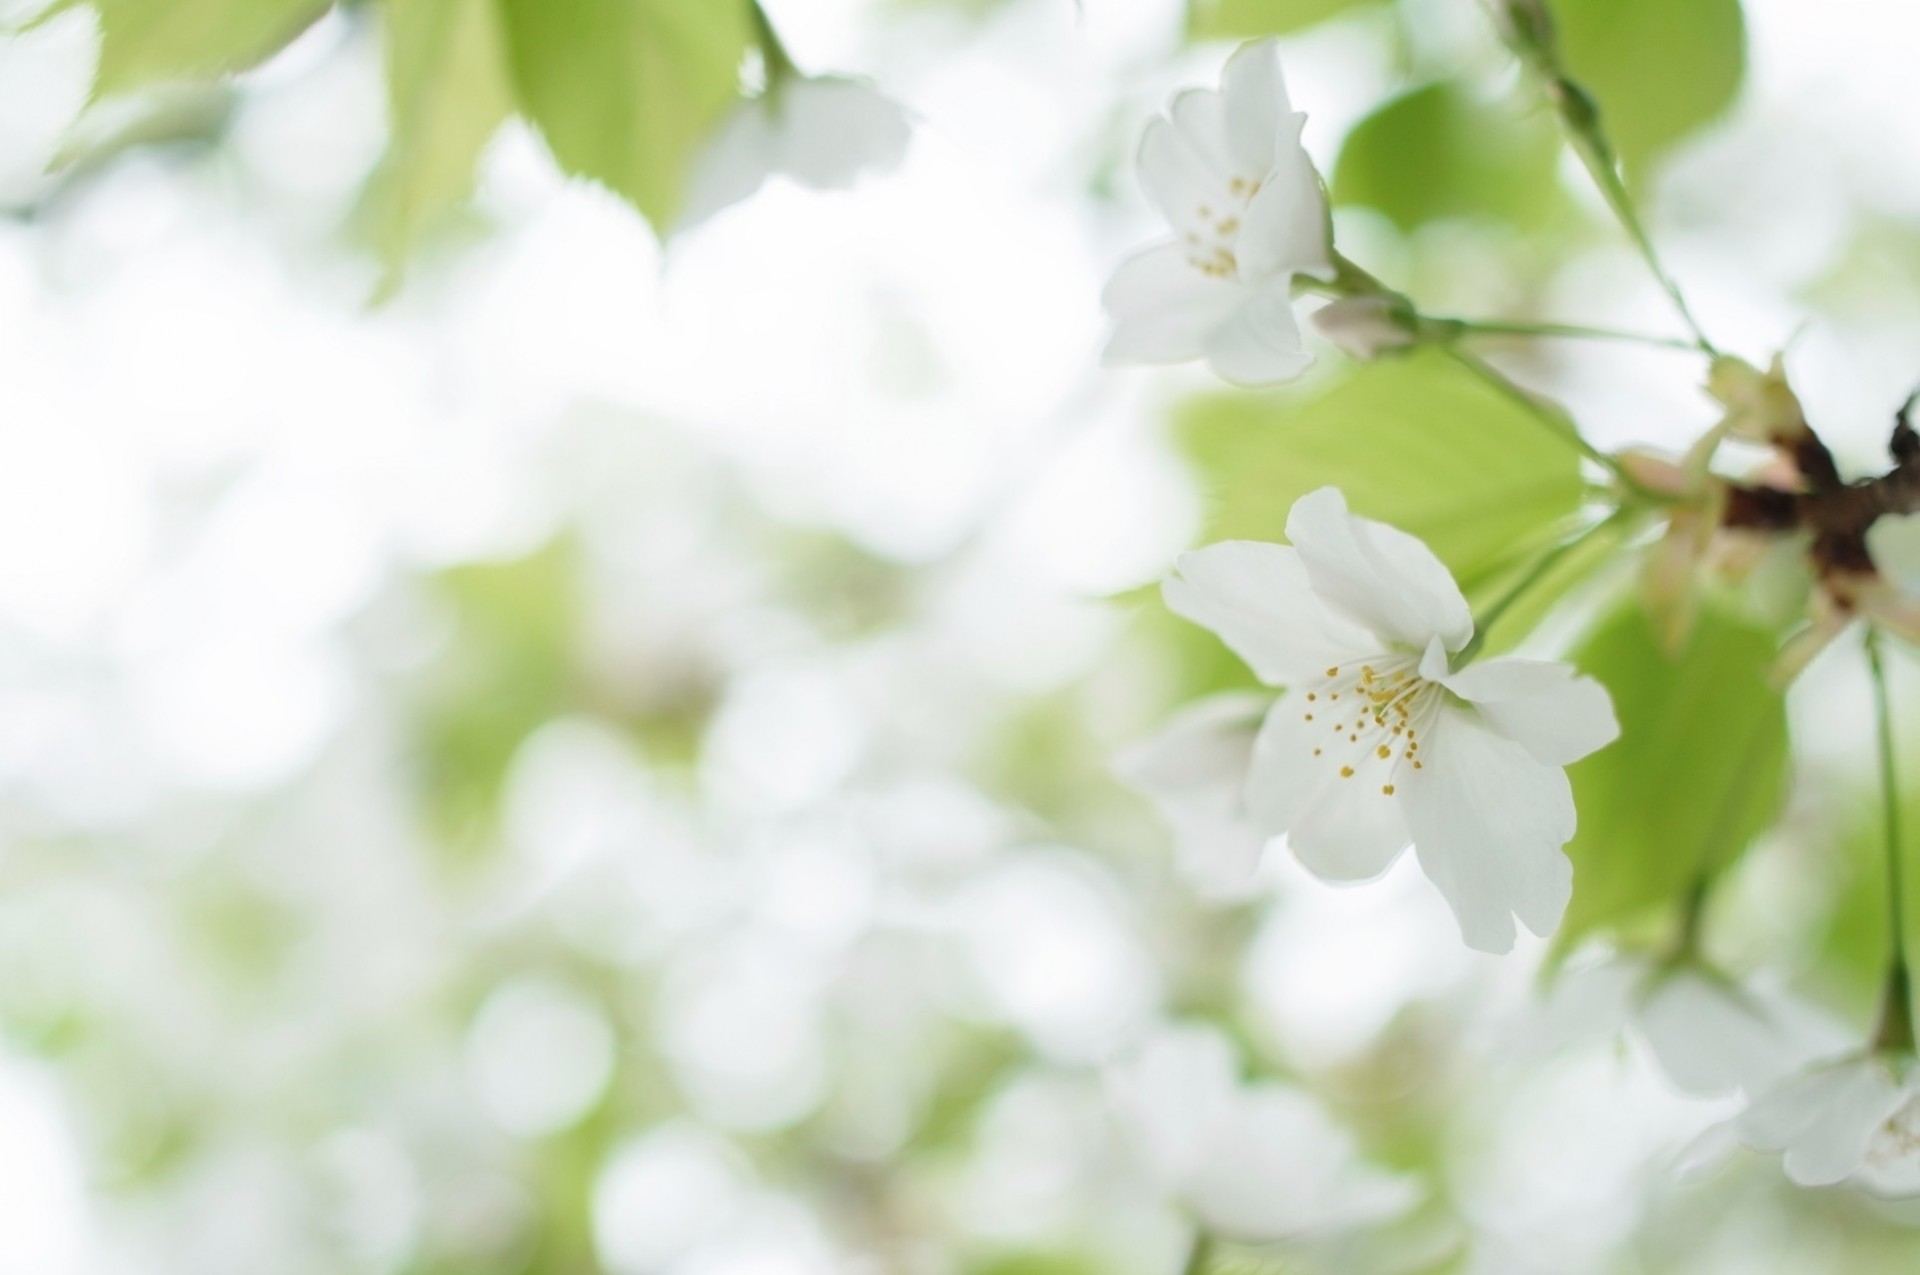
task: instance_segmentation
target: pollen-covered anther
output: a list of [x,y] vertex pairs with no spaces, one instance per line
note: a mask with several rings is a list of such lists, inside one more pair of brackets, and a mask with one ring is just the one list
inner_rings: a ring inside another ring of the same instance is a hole
[[1395,786],[1390,783],[1383,786],[1381,790],[1383,795],[1392,796],[1395,792]]
[[1342,778],[1351,778],[1355,772],[1353,767],[1349,765],[1342,765],[1340,773]]

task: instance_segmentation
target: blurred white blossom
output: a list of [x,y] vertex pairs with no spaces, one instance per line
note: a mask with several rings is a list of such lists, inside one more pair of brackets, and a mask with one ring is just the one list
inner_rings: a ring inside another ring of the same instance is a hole
[[1162,1029],[1109,1077],[1117,1108],[1154,1176],[1210,1233],[1239,1240],[1268,1241],[1381,1222],[1406,1211],[1418,1196],[1414,1183],[1364,1163],[1353,1141],[1305,1092],[1273,1083],[1242,1084],[1230,1043],[1213,1029],[1189,1025]]
[[780,175],[817,190],[849,189],[864,174],[889,171],[901,163],[911,139],[912,125],[905,110],[862,80],[843,77],[777,76],[762,95],[741,102],[723,123],[695,166],[677,229],[686,230],[752,195],[770,177]]

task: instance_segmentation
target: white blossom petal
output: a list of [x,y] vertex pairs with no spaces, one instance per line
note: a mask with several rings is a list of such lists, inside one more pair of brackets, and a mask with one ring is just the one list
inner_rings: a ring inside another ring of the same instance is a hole
[[1718,981],[1692,969],[1681,969],[1658,978],[1634,1012],[1635,1025],[1669,1078],[1684,1092],[1710,1097],[1741,1087],[1751,1092],[1775,1081],[1803,1061],[1785,1024],[1767,1012],[1763,1004],[1742,989]]
[[1411,1181],[1372,1169],[1359,1160],[1353,1140],[1308,1095],[1272,1084],[1251,1087],[1237,1106],[1233,1120],[1221,1127],[1187,1193],[1196,1212],[1215,1233],[1246,1241],[1269,1241],[1382,1221],[1405,1211],[1419,1195]]
[[696,160],[689,175],[687,192],[675,227],[683,232],[711,218],[714,214],[753,195],[777,167],[778,136],[764,103],[758,99],[741,102],[723,123]]
[[1271,38],[1244,43],[1227,61],[1221,76],[1225,149],[1233,172],[1256,178],[1273,170],[1277,157],[1288,145],[1297,146],[1301,117],[1292,110],[1285,84],[1277,41]]
[[1204,1027],[1184,1026],[1159,1030],[1126,1065],[1114,1072],[1110,1081],[1116,1102],[1157,1175],[1176,1189],[1203,1167],[1215,1129],[1230,1121],[1239,1084],[1238,1066],[1229,1043],[1219,1033]]
[[776,108],[780,113],[781,138],[779,161],[782,170],[804,184],[821,191],[851,187],[862,174],[895,169],[904,158],[912,136],[912,124],[904,108],[866,83],[852,78],[827,76],[792,79],[781,90]]
[[1350,514],[1340,489],[1325,486],[1298,499],[1288,516],[1287,534],[1302,561],[1314,592],[1337,606],[1379,636],[1411,650],[1423,650],[1437,634],[1449,650],[1460,650],[1473,634],[1471,610],[1447,568],[1420,540],[1388,525]]
[[1243,276],[1253,280],[1272,278],[1290,279],[1296,273],[1331,280],[1334,276],[1327,207],[1319,176],[1298,141],[1300,127],[1305,117],[1298,116],[1280,141],[1280,155],[1243,212],[1235,252]]
[[1271,835],[1287,834],[1289,848],[1307,869],[1322,880],[1348,883],[1377,877],[1398,857],[1410,840],[1398,795],[1382,790],[1393,784],[1398,758],[1380,763],[1372,737],[1354,742],[1347,732],[1331,730],[1332,707],[1318,712],[1299,695],[1289,694],[1274,704],[1257,738],[1247,779],[1246,806],[1255,825]]
[[1539,761],[1519,745],[1492,730],[1470,709],[1449,705],[1423,737],[1425,769],[1405,775],[1406,814],[1421,867],[1451,905],[1468,946],[1495,954],[1510,951],[1515,937],[1514,917],[1543,938],[1557,927],[1571,893],[1571,864],[1561,849],[1575,831],[1575,811],[1564,771]]
[[1567,765],[1616,740],[1620,729],[1606,688],[1591,677],[1579,676],[1565,663],[1505,657],[1480,661],[1438,680],[1457,695],[1475,704],[1492,729],[1524,746],[1537,760],[1552,765]]
[[1346,615],[1323,602],[1315,592],[1297,553],[1285,546],[1246,541],[1226,541],[1183,554],[1176,562],[1174,575],[1163,583],[1163,595],[1170,610],[1215,632],[1264,681],[1276,685],[1315,675],[1322,669],[1377,651],[1379,643]]
[[1273,284],[1243,290],[1239,306],[1205,338],[1202,349],[1212,370],[1223,379],[1239,386],[1256,387],[1294,379],[1312,363],[1313,355],[1305,347],[1299,323],[1293,309],[1290,284],[1284,278]]
[[1259,868],[1268,837],[1249,818],[1242,795],[1260,722],[1268,707],[1268,696],[1232,692],[1202,700],[1178,714],[1151,737],[1124,753],[1115,763],[1116,774],[1147,796],[1174,834],[1180,871],[1203,897],[1219,900],[1245,898],[1259,889]]
[[1138,159],[1143,188],[1176,231],[1185,234],[1211,234],[1214,218],[1231,204],[1225,176],[1217,170],[1208,155],[1196,149],[1190,137],[1169,119],[1157,118],[1150,121],[1143,136]]
[[1201,273],[1190,264],[1181,245],[1169,243],[1149,248],[1131,257],[1118,268],[1103,293],[1103,305],[1117,323],[1102,356],[1106,365],[1177,363],[1203,357],[1209,338],[1231,319],[1244,300],[1244,290],[1233,283]]
[[1841,1181],[1859,1168],[1876,1129],[1900,1108],[1905,1096],[1884,1060],[1867,1057],[1806,1071],[1755,1101],[1737,1121],[1740,1139],[1757,1150],[1784,1151],[1784,1168],[1789,1178],[1802,1186],[1827,1185]]

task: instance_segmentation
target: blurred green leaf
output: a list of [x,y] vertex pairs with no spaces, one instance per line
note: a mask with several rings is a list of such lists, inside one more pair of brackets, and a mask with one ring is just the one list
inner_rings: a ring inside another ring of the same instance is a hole
[[1190,0],[1188,8],[1188,32],[1193,39],[1244,39],[1270,35],[1290,34],[1349,11],[1385,8],[1381,0]]
[[747,5],[722,0],[499,0],[509,40],[509,59],[521,109],[541,131],[563,170],[600,182],[635,205],[663,233],[680,205],[688,164],[738,90],[738,72],[749,38]]
[[1545,221],[1560,204],[1557,170],[1559,140],[1551,120],[1541,112],[1524,116],[1478,100],[1456,82],[1442,81],[1422,86],[1388,102],[1359,123],[1347,137],[1336,164],[1331,189],[1335,203],[1372,207],[1409,232],[1430,221],[1453,217],[1492,216],[1523,226]]
[[1438,353],[1430,350],[1403,359],[1353,366],[1316,394],[1213,394],[1190,402],[1178,417],[1177,432],[1213,498],[1205,539],[1283,540],[1286,516],[1296,498],[1329,483],[1341,488],[1355,513],[1389,522],[1423,539],[1469,589],[1509,562],[1524,558],[1566,526],[1581,505],[1584,489],[1578,454],[1531,415]]
[[386,0],[385,55],[391,134],[387,152],[369,184],[365,208],[375,242],[390,273],[395,274],[421,231],[463,201],[471,191],[476,164],[485,145],[512,111],[513,101],[498,10],[493,0]]
[[1569,769],[1580,825],[1567,850],[1574,864],[1574,894],[1555,944],[1564,953],[1588,933],[1636,920],[1650,910],[1676,904],[1703,875],[1725,869],[1770,824],[1783,798],[1788,760],[1788,737],[1784,698],[1767,680],[1778,650],[1773,635],[1710,608],[1702,613],[1683,652],[1670,660],[1642,608],[1630,602],[1594,630],[1574,656],[1575,663],[1608,686],[1621,725],[1620,740]]
[[[101,46],[93,89],[95,99],[170,80],[212,78],[245,70],[267,59],[298,36],[330,7],[330,0],[89,0],[99,15]],[[78,7],[79,0],[55,6],[55,11]]]
[[421,743],[430,810],[449,844],[458,851],[479,850],[494,819],[501,786],[516,750],[533,729],[570,708],[573,698],[572,660],[578,617],[574,554],[568,542],[559,541],[516,561],[459,566],[441,574],[436,582],[455,623],[452,643],[435,672],[436,691],[424,714]]
[[1739,0],[1553,0],[1551,7],[1559,32],[1562,57],[1572,75],[1597,98],[1604,127],[1630,172],[1640,169],[1660,150],[1723,113],[1735,99],[1745,72],[1745,27]]

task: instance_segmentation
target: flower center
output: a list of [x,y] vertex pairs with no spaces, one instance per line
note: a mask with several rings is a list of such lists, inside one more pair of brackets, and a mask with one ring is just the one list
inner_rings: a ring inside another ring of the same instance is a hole
[[1235,250],[1244,212],[1261,185],[1261,180],[1235,176],[1228,181],[1223,208],[1204,203],[1197,206],[1194,221],[1184,237],[1188,263],[1207,276],[1220,279],[1232,279],[1238,276],[1238,264]]
[[1429,759],[1421,752],[1421,739],[1444,701],[1444,688],[1419,676],[1416,656],[1391,654],[1360,663],[1332,667],[1300,697],[1303,720],[1315,729],[1309,732],[1312,763],[1337,767],[1339,778],[1378,784],[1382,794],[1390,797],[1396,794],[1394,775],[1404,766],[1416,771],[1426,769]]

